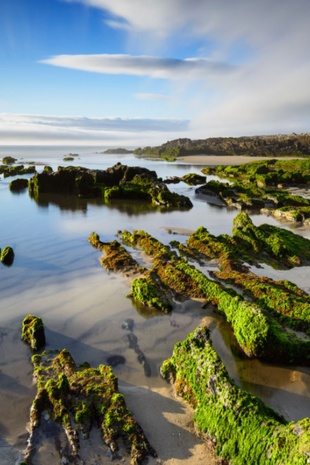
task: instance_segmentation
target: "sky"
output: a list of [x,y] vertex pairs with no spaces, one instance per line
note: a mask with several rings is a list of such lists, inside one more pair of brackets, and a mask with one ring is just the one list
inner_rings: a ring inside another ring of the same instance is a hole
[[92,145],[108,147],[137,147],[149,145],[160,145],[168,140],[185,137],[196,139],[215,137],[298,133],[309,132],[310,112],[310,0],[0,0],[0,145]]

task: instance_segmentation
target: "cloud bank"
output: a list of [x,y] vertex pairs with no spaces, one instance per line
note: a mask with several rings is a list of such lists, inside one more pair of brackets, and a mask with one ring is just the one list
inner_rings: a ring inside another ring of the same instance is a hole
[[199,79],[202,83],[189,102],[184,99],[184,106],[190,107],[195,114],[191,126],[193,137],[206,137],[214,135],[233,135],[290,131],[300,132],[309,130],[310,122],[310,62],[309,58],[310,40],[309,28],[310,0],[254,0],[246,2],[242,0],[192,0],[189,7],[188,0],[159,0],[155,2],[138,0],[66,0],[81,3],[103,12],[103,19],[110,27],[123,29],[128,32],[128,37],[143,45],[146,49],[157,50],[161,54],[174,44],[200,44],[196,49],[197,55],[196,59],[172,60],[153,57],[106,56],[89,58],[85,57],[55,57],[46,61],[63,67],[66,63],[79,68],[109,73],[113,72],[187,81],[191,79]]
[[159,135],[168,139],[179,137],[187,132],[189,123],[187,120],[168,119],[118,118],[96,118],[55,116],[37,115],[5,114],[0,114],[0,138],[2,144],[15,145],[26,143],[38,145],[52,142],[57,145],[59,143],[65,144],[96,145],[110,146],[122,144],[131,146],[146,145],[150,143],[155,144],[158,140]]

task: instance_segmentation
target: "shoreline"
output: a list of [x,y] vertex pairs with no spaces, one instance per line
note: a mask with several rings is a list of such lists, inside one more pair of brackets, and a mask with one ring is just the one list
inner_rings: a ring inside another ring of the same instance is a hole
[[295,159],[298,157],[283,157],[261,156],[254,156],[232,155],[186,155],[179,157],[175,160],[178,162],[180,161],[187,164],[193,164],[209,166],[214,167],[222,165],[228,166],[229,165],[237,165],[244,164],[256,161],[260,161],[272,159],[276,158],[277,160],[284,159]]

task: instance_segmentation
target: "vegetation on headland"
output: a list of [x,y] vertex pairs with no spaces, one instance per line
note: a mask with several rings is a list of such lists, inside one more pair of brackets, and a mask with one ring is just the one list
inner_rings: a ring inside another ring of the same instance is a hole
[[75,195],[82,197],[101,198],[108,202],[121,199],[130,200],[136,200],[160,207],[169,208],[187,209],[192,208],[192,203],[188,197],[171,192],[163,181],[157,176],[156,172],[140,167],[131,167],[118,163],[112,167],[105,170],[92,170],[81,167],[58,167],[57,172],[48,172],[45,170],[41,173],[36,173],[34,177],[29,181],[29,191],[31,196],[38,199],[41,193],[55,193]]
[[132,154],[133,152],[133,150],[129,150],[125,148],[110,148],[100,153],[107,154],[116,154],[114,155],[123,154]]
[[212,345],[209,335],[209,330],[205,327],[199,327],[182,342],[175,344],[172,357],[162,363],[161,370],[162,376],[173,383],[176,393],[187,401],[194,409],[194,421],[196,430],[201,437],[210,439],[214,442],[217,454],[232,465],[254,464],[259,465],[305,465],[309,463],[310,453],[310,419],[306,418],[297,422],[286,422],[284,418],[265,405],[260,399],[239,388],[229,376],[224,365]]
[[204,154],[205,155],[226,155],[267,156],[291,156],[298,157],[310,155],[310,133],[302,134],[276,135],[265,136],[221,137],[193,140],[186,138],[182,138],[166,142],[160,146],[139,148],[134,151],[135,154],[141,156],[162,158],[171,157],[176,158],[180,156]]
[[[101,365],[97,368],[93,368],[86,362],[80,366],[76,366],[71,354],[64,348],[62,351],[45,351],[32,356],[37,393],[32,405],[30,415],[30,436],[25,454],[25,464],[30,465],[31,459],[35,454],[36,436],[45,415],[62,426],[68,440],[69,456],[62,458],[61,463],[79,458],[80,438],[87,439],[92,428],[97,425],[101,430],[103,441],[109,448],[113,459],[119,448],[119,443],[123,442],[131,458],[131,465],[139,465],[149,456],[156,456],[156,453],[149,443],[142,429],[126,406],[124,396],[118,391],[118,380],[110,366]],[[23,322],[22,337],[33,350],[33,341],[25,336],[25,327],[28,334],[31,330],[30,325],[37,324],[44,329],[42,320],[38,317],[28,315]]]

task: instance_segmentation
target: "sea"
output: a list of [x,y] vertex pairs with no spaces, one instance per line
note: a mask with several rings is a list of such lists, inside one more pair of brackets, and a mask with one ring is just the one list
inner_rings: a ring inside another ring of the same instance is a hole
[[[46,195],[38,201],[30,197],[27,190],[17,193],[9,191],[9,184],[14,178],[0,176],[0,249],[8,245],[14,248],[15,258],[12,267],[0,266],[0,344],[1,350],[0,373],[0,459],[8,460],[8,451],[25,449],[30,407],[36,391],[33,381],[30,349],[21,341],[21,322],[28,313],[43,317],[48,349],[68,349],[78,364],[87,361],[94,367],[106,362],[113,355],[121,355],[124,361],[113,368],[120,385],[143,387],[151,390],[166,385],[159,372],[161,363],[171,355],[175,343],[183,339],[200,324],[208,324],[212,340],[230,375],[238,385],[259,397],[288,420],[297,420],[310,415],[310,368],[270,364],[242,357],[233,350],[233,336],[230,328],[223,318],[210,309],[205,309],[201,301],[176,302],[172,314],[162,314],[136,306],[128,296],[131,281],[128,277],[106,271],[99,262],[101,253],[89,244],[88,237],[95,231],[102,241],[113,241],[120,230],[144,230],[167,245],[172,239],[185,243],[188,235],[200,226],[204,226],[214,235],[231,234],[233,220],[239,211],[210,203],[195,194],[195,188],[182,183],[168,185],[170,190],[188,196],[194,207],[188,211],[162,210],[133,202],[115,202],[108,205],[97,199],[80,199],[70,196]],[[203,166],[191,162],[189,157],[182,161],[170,162],[161,160],[138,158],[132,154],[105,154],[104,147],[19,146],[0,146],[0,158],[10,155],[26,166],[34,164],[38,172],[47,165],[56,170],[58,166],[74,165],[97,169],[105,169],[119,163],[130,166],[142,166],[155,171],[163,179],[173,176],[182,176],[190,172],[200,174]],[[309,293],[310,266],[287,271],[277,270],[264,266],[253,272],[277,279],[288,279]],[[129,345],[123,322],[129,319],[133,320],[133,331],[137,338],[139,346],[150,366],[150,374],[146,375],[136,353]],[[249,215],[256,225],[266,223],[285,228],[310,239],[310,228],[292,226],[259,213]],[[142,263],[149,264],[146,257],[137,250],[132,250],[133,256]],[[210,263],[205,266],[206,274],[217,265]],[[67,162],[63,159],[70,154],[74,153],[74,161]],[[208,175],[208,180],[218,178]]]

